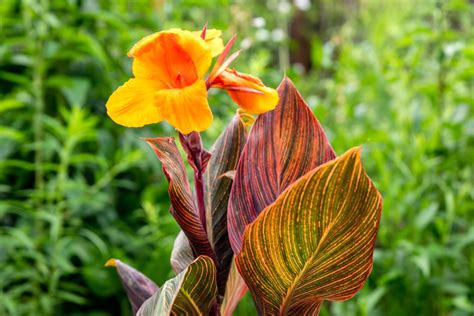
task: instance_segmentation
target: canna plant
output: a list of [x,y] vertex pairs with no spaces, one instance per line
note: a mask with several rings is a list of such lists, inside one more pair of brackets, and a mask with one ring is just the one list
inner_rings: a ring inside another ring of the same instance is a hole
[[[324,300],[341,301],[351,298],[363,286],[371,271],[373,254],[382,208],[382,198],[363,168],[360,148],[353,148],[338,157],[327,140],[324,130],[290,80],[285,77],[276,90],[265,86],[259,79],[228,68],[240,52],[230,53],[235,36],[224,47],[220,31],[204,28],[200,33],[174,29],[153,34],[139,41],[128,54],[133,60],[133,77],[115,91],[106,104],[108,115],[117,123],[131,128],[166,121],[177,129],[179,142],[194,173],[194,190],[192,190],[184,162],[174,137],[145,138],[162,164],[163,171],[169,183],[170,211],[182,229],[175,241],[170,263],[177,275],[160,286],[135,269],[117,259],[110,259],[105,265],[116,267],[135,315],[231,315],[239,300],[249,290],[260,315],[317,315]],[[211,88],[224,89],[240,108],[209,151],[203,147],[199,133],[212,124],[212,114],[207,99],[207,91]],[[214,65],[206,77],[213,59],[217,56]]]

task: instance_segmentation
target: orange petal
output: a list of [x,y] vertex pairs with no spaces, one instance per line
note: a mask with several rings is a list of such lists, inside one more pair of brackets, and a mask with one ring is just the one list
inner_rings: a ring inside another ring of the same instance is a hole
[[[277,90],[264,86],[260,79],[247,74],[241,73],[231,69],[225,69],[214,81],[212,86],[217,88],[226,89],[230,96],[238,106],[247,112],[253,114],[260,114],[274,109],[278,102],[279,98]],[[252,89],[256,92],[251,92]],[[251,91],[245,91],[246,89]]]
[[181,89],[171,89],[158,91],[156,94],[156,103],[159,107],[164,119],[177,129],[183,134],[188,134],[194,131],[202,131],[208,128],[212,121],[213,116],[208,104],[206,84],[204,80],[197,80],[194,84]]
[[[205,41],[207,46],[211,49],[212,57],[214,57],[220,54],[224,50],[224,46],[222,38],[221,39],[222,32],[221,30],[213,29],[207,29],[206,32]],[[196,31],[191,33],[195,34],[193,35],[200,37],[202,32],[203,31]]]
[[153,80],[135,78],[129,80],[112,94],[106,104],[107,114],[118,124],[128,127],[141,127],[148,124],[156,123],[163,120],[161,113],[155,103],[155,93],[165,87],[161,82]]
[[178,75],[183,76],[187,82],[188,85],[194,83],[198,78],[202,78],[209,68],[212,60],[211,50],[203,39],[194,35],[192,32],[175,29],[159,32],[148,36],[137,42],[127,55],[134,57],[133,70],[135,77],[142,78],[157,79],[162,81],[171,85]]

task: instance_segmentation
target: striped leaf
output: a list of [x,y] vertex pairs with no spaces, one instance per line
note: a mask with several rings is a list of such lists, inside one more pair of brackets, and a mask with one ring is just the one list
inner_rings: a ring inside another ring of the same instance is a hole
[[216,279],[216,269],[213,260],[205,256],[200,256],[184,270],[175,277],[164,284],[160,293],[149,298],[142,306],[136,315],[141,316],[153,316],[176,315],[208,315],[214,303],[217,292]]
[[321,126],[292,83],[288,78],[284,78],[278,89],[280,100],[275,110],[271,111],[259,116],[252,128],[238,165],[229,202],[228,217],[229,238],[234,252],[239,253],[245,227],[249,224],[291,184],[310,170],[334,158],[335,154],[327,139]]
[[193,198],[190,188],[185,167],[181,156],[175,143],[174,138],[170,137],[161,137],[159,138],[151,138],[145,139],[155,152],[162,164],[163,170],[168,180],[169,184],[168,192],[170,197],[171,205],[170,211],[182,229],[189,241],[195,256],[204,255],[210,257],[215,260],[214,252],[207,238],[207,234],[201,223]]
[[227,208],[232,182],[232,178],[226,175],[237,168],[237,164],[247,139],[247,133],[245,124],[238,113],[233,119],[214,144],[212,151],[212,157],[209,162],[205,180],[206,188],[206,203],[208,223],[208,233],[211,243],[216,254],[218,266],[218,285],[219,293],[223,296],[225,289],[226,283],[233,255],[233,252],[229,242],[227,230]]
[[194,258],[193,252],[188,240],[186,236],[182,230],[181,230],[177,236],[175,240],[171,255],[170,262],[174,272],[177,274],[184,270],[186,268],[193,262]]
[[232,316],[234,311],[242,297],[246,293],[248,289],[244,281],[240,275],[237,268],[234,259],[232,262],[229,274],[226,285],[226,289],[224,298],[221,307],[220,311],[222,316]]
[[317,314],[323,300],[343,301],[352,297],[363,285],[371,271],[373,254],[382,208],[382,197],[364,171],[360,158],[360,149],[356,148],[348,151],[342,156],[311,171],[294,183],[246,229],[242,249],[236,260],[237,266],[240,272],[264,315],[296,315]]
[[155,283],[143,274],[137,270],[130,266],[116,259],[111,259],[106,262],[105,266],[110,267],[115,267],[120,278],[127,295],[132,307],[133,314],[135,314],[145,301],[149,298],[156,293],[159,293],[160,289]]

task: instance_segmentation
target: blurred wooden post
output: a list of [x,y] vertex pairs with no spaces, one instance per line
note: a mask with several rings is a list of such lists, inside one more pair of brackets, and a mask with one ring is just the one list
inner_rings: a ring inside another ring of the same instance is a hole
[[333,2],[329,0],[311,0],[311,6],[306,12],[295,8],[295,12],[291,18],[289,24],[290,64],[301,64],[305,72],[311,70],[314,65],[312,63],[312,39],[316,36],[320,38],[323,43],[331,39],[333,28],[342,26],[349,16],[354,15],[359,9],[359,0],[346,0],[342,2]]

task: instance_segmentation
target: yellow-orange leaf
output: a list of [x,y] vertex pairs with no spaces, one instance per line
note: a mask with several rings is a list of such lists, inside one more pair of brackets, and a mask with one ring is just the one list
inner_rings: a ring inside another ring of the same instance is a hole
[[241,252],[237,257],[236,262],[240,272],[264,315],[296,315],[317,314],[321,303],[325,300],[343,301],[350,298],[362,287],[372,268],[372,257],[382,209],[382,197],[364,171],[360,158],[360,148],[350,150],[340,157],[309,172],[285,190],[277,200],[263,211],[254,222],[246,228]]
[[188,315],[209,315],[217,293],[216,278],[216,268],[212,259],[205,256],[200,256],[195,260],[185,269],[175,277],[167,281],[162,287],[161,291],[152,296],[146,301],[143,304],[136,314],[138,316]]

